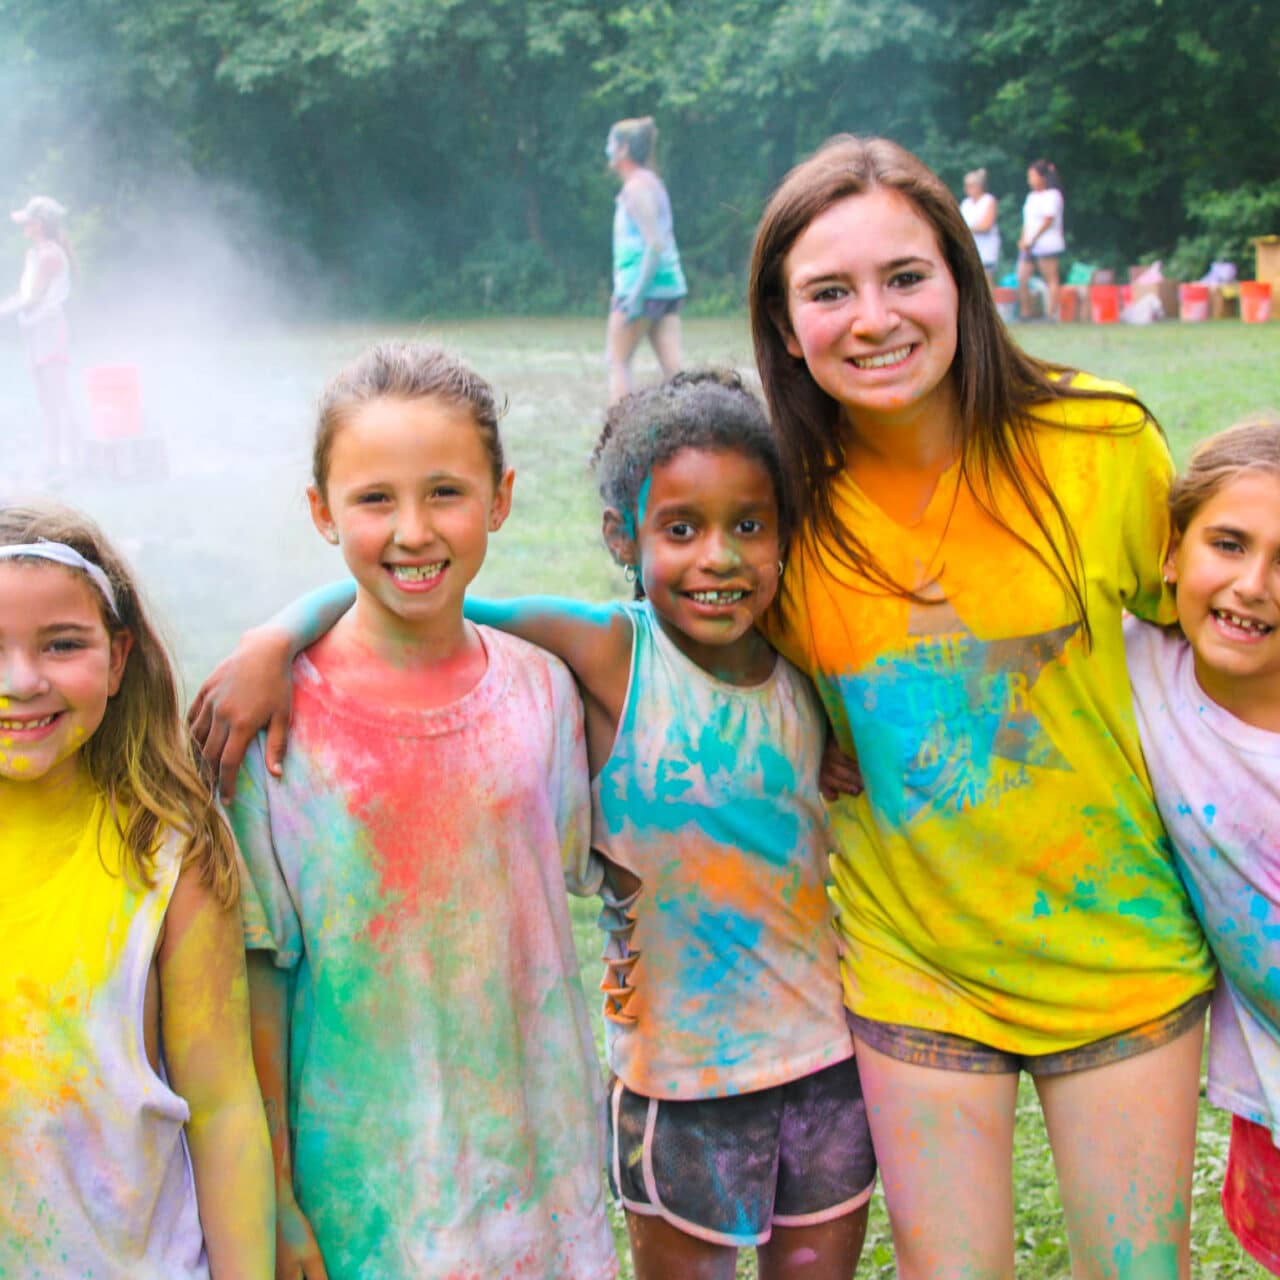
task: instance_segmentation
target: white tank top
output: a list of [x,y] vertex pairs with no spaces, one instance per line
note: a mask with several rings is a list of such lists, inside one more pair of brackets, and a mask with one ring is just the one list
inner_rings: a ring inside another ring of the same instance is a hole
[[[74,853],[41,880],[10,893],[0,885],[0,1214],[0,1277],[92,1277],[96,1280],[207,1280],[209,1275],[183,1128],[190,1109],[148,1063],[144,1045],[143,1009],[147,980],[162,921],[180,870],[175,841],[170,838],[157,857],[154,888],[146,889],[121,873],[121,844],[112,822],[102,823],[99,801]],[[38,846],[21,831],[14,838]]]

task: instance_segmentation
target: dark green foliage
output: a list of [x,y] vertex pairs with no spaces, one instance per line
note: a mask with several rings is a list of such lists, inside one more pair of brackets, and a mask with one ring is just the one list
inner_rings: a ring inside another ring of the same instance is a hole
[[1030,158],[1051,156],[1064,177],[1072,253],[1108,266],[1173,254],[1188,273],[1226,253],[1251,273],[1246,237],[1280,229],[1274,158],[1280,153],[1280,22],[1263,0],[1111,0],[615,0],[0,0],[1,155],[9,200],[54,188],[77,213],[76,229],[90,258],[153,240],[158,231],[148,215],[179,191],[196,192],[206,215],[280,266],[326,279],[341,310],[398,314],[600,310],[606,298],[613,180],[604,169],[603,140],[612,119],[653,113],[660,125],[659,162],[671,188],[693,301],[705,309],[737,306],[753,227],[767,193],[792,163],[833,131],[884,132],[918,151],[957,189],[964,169],[985,164],[1012,244]]

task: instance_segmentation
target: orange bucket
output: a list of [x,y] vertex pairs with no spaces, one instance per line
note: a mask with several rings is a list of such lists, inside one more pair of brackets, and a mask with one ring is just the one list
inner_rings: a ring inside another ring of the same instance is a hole
[[112,440],[140,436],[143,430],[141,380],[140,371],[135,365],[89,367],[84,372],[91,427],[94,437],[100,440]]
[[1210,299],[1209,286],[1196,283],[1183,283],[1178,286],[1179,310],[1180,321],[1191,323],[1202,322],[1209,319],[1210,311]]
[[1090,306],[1092,322],[1096,324],[1113,324],[1118,322],[1119,318],[1121,289],[1118,285],[1090,285]]
[[1079,294],[1076,286],[1064,285],[1060,288],[1059,299],[1059,319],[1065,323],[1075,322],[1079,317]]
[[1240,293],[1240,312],[1242,321],[1246,323],[1262,323],[1269,320],[1271,308],[1271,286],[1270,282],[1248,281],[1241,281],[1239,285]]
[[1017,289],[1003,286],[998,286],[993,289],[993,298],[1001,318],[1007,323],[1018,320],[1019,299]]

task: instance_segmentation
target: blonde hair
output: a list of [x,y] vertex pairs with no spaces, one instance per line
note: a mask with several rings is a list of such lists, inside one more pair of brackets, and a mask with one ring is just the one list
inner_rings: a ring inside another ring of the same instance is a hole
[[234,839],[199,771],[191,738],[179,709],[176,682],[169,657],[147,617],[137,587],[125,563],[91,519],[61,504],[0,505],[0,545],[21,545],[42,539],[67,544],[105,572],[115,594],[118,617],[113,615],[96,587],[93,592],[109,636],[128,633],[133,639],[118,692],[109,701],[101,724],[79,751],[93,785],[101,792],[124,847],[126,868],[144,885],[154,884],[154,858],[170,831],[181,838],[182,865],[192,867],[222,906],[233,905],[239,890]]
[[1262,472],[1280,477],[1280,415],[1264,414],[1244,420],[1200,443],[1193,451],[1187,467],[1175,480],[1168,497],[1172,529],[1179,535],[1184,533],[1200,508],[1214,497],[1223,487],[1245,474]]

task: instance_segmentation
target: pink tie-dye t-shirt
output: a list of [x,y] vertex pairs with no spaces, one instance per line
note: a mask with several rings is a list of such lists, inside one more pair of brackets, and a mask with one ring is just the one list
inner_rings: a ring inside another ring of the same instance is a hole
[[282,780],[267,778],[258,741],[245,764],[232,814],[247,870],[243,896],[247,947],[268,950],[291,975],[290,1112],[296,1194],[317,1236],[331,1280],[418,1278],[590,1280],[615,1275],[616,1262],[603,1204],[602,1093],[570,929],[564,885],[577,884],[587,865],[589,806],[580,704],[570,675],[554,658],[517,639],[481,627],[489,665],[481,681],[461,699],[438,710],[390,711],[343,694],[303,655],[297,661],[293,728]]
[[1195,908],[1222,971],[1211,1011],[1208,1093],[1213,1103],[1268,1129],[1280,1145],[1280,734],[1248,725],[1206,697],[1196,680],[1192,650],[1182,634],[1126,619],[1125,630],[1129,669],[1141,738],[1158,805]]

